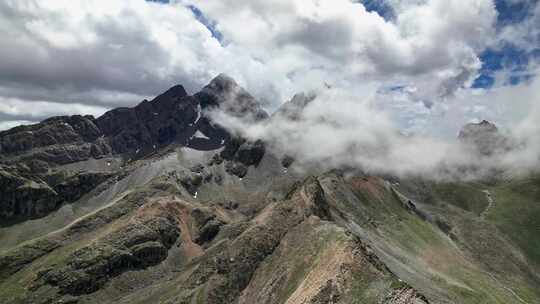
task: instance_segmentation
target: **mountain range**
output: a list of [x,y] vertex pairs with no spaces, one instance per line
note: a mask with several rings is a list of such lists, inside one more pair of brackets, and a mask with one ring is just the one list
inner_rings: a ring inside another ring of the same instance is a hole
[[[259,122],[274,118],[297,120],[302,110],[315,96],[298,94],[270,116],[257,100],[231,78],[221,74],[193,96],[178,84],[150,101],[145,100],[133,108],[116,108],[99,117],[77,115],[50,118],[38,123],[0,132],[0,303],[286,303],[290,304],[357,303],[411,304],[444,303],[540,303],[540,176],[532,174],[518,177],[468,181],[440,181],[419,177],[404,178],[366,173],[354,167],[328,169],[324,166],[301,167],[293,157],[276,151],[263,139],[253,140],[231,131],[216,122],[211,114],[215,109],[234,117]],[[509,148],[509,142],[490,121],[465,126],[457,138],[485,156]]]

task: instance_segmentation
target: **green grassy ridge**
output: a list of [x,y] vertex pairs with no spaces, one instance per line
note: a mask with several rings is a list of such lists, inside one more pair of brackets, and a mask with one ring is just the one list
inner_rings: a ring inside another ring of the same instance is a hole
[[[427,202],[440,210],[435,213],[447,219],[451,218],[450,214],[455,214],[452,221],[454,226],[473,237],[466,240],[461,240],[470,252],[475,253],[478,262],[486,264],[488,268],[496,269],[498,279],[489,278],[493,285],[501,289],[510,288],[522,298],[530,303],[535,303],[539,301],[540,293],[538,292],[540,284],[538,277],[531,273],[538,273],[540,257],[540,195],[540,179],[537,175],[530,177],[492,183],[471,182],[463,183],[438,183],[428,184],[427,192],[431,191],[430,198]],[[535,271],[519,263],[515,255],[511,258],[502,258],[515,250],[524,253]],[[489,190],[494,201],[490,208],[486,210],[488,203],[484,190]],[[496,244],[504,239],[511,247],[506,246],[504,250]],[[458,207],[462,210],[474,212],[469,215],[458,210],[449,208],[449,205]],[[521,269],[504,273],[516,267]],[[482,243],[484,248],[478,253]]]
[[479,215],[485,210],[488,205],[485,193],[481,192],[486,189],[483,185],[474,183],[471,184],[467,183],[435,183],[432,189],[435,199],[451,204],[473,213]]
[[[54,248],[42,255],[36,255],[22,268],[4,280],[0,280],[0,304],[6,299],[7,303],[28,303],[27,297],[40,295],[40,290],[36,291],[30,290],[39,273],[44,270],[57,268],[67,264],[70,258],[75,251],[88,245],[109,233],[117,227],[125,223],[136,209],[144,202],[146,197],[164,193],[159,190],[143,187],[132,193],[120,198],[116,204],[96,211],[82,217],[72,225],[48,235],[27,241],[7,251],[3,254],[30,254],[27,246],[31,249],[41,243],[57,243],[58,247]],[[47,292],[57,293],[56,288],[50,287]],[[91,224],[92,229],[85,228],[87,224]],[[79,225],[85,229],[76,229]],[[42,296],[52,296],[48,294]]]
[[416,201],[429,205],[451,205],[472,213],[476,215],[480,215],[485,210],[488,205],[486,194],[482,191],[490,188],[482,182],[457,182],[431,181],[415,178],[408,178],[410,179],[401,180],[399,184],[395,186],[400,192]]
[[[375,197],[371,191],[359,190],[353,191],[361,204],[356,203],[355,206],[348,205],[348,209],[363,209],[346,213],[361,215],[361,219],[368,217],[376,218],[378,222],[376,233],[382,236],[384,240],[378,240],[389,243],[389,247],[396,246],[409,257],[401,262],[406,263],[414,262],[416,266],[431,273],[433,283],[444,290],[448,290],[449,296],[459,303],[520,303],[520,301],[506,290],[483,269],[468,258],[466,253],[461,252],[457,245],[440,231],[437,227],[405,209],[402,203],[396,195],[381,185],[378,187],[380,193]],[[482,184],[464,184],[437,184],[432,187],[432,197],[438,201],[432,202],[439,205],[452,202],[456,206],[475,214],[481,213],[487,205],[485,194],[481,191],[485,189]],[[423,255],[433,250],[437,253],[450,257],[455,256],[464,256],[456,261],[448,261],[452,265],[434,265],[429,263]],[[531,291],[532,286],[524,286],[519,290],[515,290],[521,297],[530,299],[533,303],[538,300],[538,295]],[[450,280],[455,280],[465,287],[455,284]]]
[[517,244],[538,271],[540,268],[540,177],[536,176],[529,178],[503,183],[490,188],[495,203],[487,215],[487,220],[495,224],[500,231],[507,235],[511,241]]

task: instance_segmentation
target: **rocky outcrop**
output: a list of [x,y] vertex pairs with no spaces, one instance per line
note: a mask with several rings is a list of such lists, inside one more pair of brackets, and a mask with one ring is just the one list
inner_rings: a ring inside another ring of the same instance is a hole
[[383,301],[384,304],[429,304],[429,302],[424,296],[420,294],[410,286],[406,286],[398,289],[393,290]]
[[192,209],[191,215],[194,220],[196,231],[194,238],[194,243],[201,245],[209,242],[215,238],[219,232],[224,223],[217,218],[216,215],[209,210],[198,208]]
[[130,222],[130,224],[119,229],[89,245],[75,251],[68,257],[64,267],[53,269],[46,269],[38,274],[39,278],[33,288],[36,289],[45,284],[57,286],[62,294],[78,295],[93,292],[97,290],[113,277],[131,269],[143,268],[158,264],[167,257],[168,250],[176,241],[180,233],[176,220],[171,216],[158,216]]
[[67,144],[71,143],[94,142],[101,134],[100,129],[96,126],[94,117],[77,115],[69,117],[65,116],[48,119],[38,124],[27,126],[20,126],[7,131],[0,132],[0,155],[8,155],[25,152],[34,149],[47,146]]
[[71,202],[77,200],[100,184],[104,182],[115,174],[108,172],[81,172],[68,178],[60,183],[53,186],[53,187],[61,197],[63,201]]
[[64,202],[72,202],[77,200],[113,175],[113,173],[107,172],[81,172],[68,177],[33,174],[31,172],[15,167],[4,167],[0,166],[0,219],[7,220],[16,220],[41,217],[56,209]]
[[52,239],[48,239],[40,239],[34,240],[7,252],[0,254],[0,281],[4,280],[21,269],[37,259],[48,254],[62,245],[60,243]]
[[23,162],[29,164],[37,161],[41,161],[47,164],[61,165],[89,159],[90,158],[101,158],[111,153],[111,149],[108,143],[104,139],[100,130],[96,124],[96,120],[91,116],[84,116],[76,115],[72,116],[55,117],[34,125],[24,126],[17,127],[7,131],[0,132],[0,163],[14,164]]
[[227,144],[220,154],[219,160],[220,159],[228,160],[225,166],[226,170],[229,174],[237,176],[241,178],[247,174],[248,168],[250,166],[257,166],[262,159],[265,153],[265,146],[263,142],[259,140],[254,142],[250,142],[241,138],[232,138]]
[[374,253],[370,247],[347,231],[330,222],[323,221],[316,217],[310,217],[299,225],[293,228],[283,239],[270,257],[264,261],[255,273],[247,288],[241,294],[238,303],[242,304],[255,303],[267,304],[290,303],[310,303],[314,304],[339,303],[354,303],[358,301],[362,303],[385,303],[424,304],[429,302],[415,301],[424,297],[412,288],[408,287],[410,294],[403,295],[406,284],[399,281]]
[[12,172],[0,167],[0,218],[7,219],[22,217],[33,217],[42,215],[55,209],[61,201],[57,192],[44,182],[40,180],[36,181],[22,176],[16,172]]

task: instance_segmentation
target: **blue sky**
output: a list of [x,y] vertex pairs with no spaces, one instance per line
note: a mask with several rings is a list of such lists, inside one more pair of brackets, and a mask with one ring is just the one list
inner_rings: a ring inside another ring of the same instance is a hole
[[[504,43],[488,48],[479,55],[482,62],[482,68],[479,75],[473,83],[473,88],[491,88],[495,83],[495,73],[503,71],[509,72],[504,80],[503,85],[515,85],[531,79],[534,75],[527,73],[527,68],[530,62],[540,60],[540,43],[536,49],[530,50],[524,50],[515,45],[510,42]],[[537,3],[537,0],[495,0],[495,5],[498,13],[497,22],[497,31],[502,31],[506,27],[518,24],[524,22],[530,17],[531,7]],[[376,12],[387,20],[391,20],[395,17],[391,7],[385,0],[361,0],[368,11]]]
[[[189,4],[191,5],[187,5],[187,6],[192,12],[196,18],[199,22],[206,26],[211,33],[214,38],[221,42],[223,41],[223,37],[222,33],[217,30],[215,21],[212,20],[207,17],[197,6],[193,5]],[[146,1],[152,2],[169,3],[169,0],[148,0]]]
[[[473,87],[491,87],[494,83],[494,73],[505,70],[509,72],[504,84],[515,85],[523,81],[530,80],[534,75],[527,73],[527,67],[531,61],[536,61],[540,59],[540,45],[536,48],[532,50],[524,50],[511,43],[504,43],[497,48],[489,48],[482,53],[480,57],[483,64],[481,74],[476,80]],[[505,27],[510,26],[526,21],[530,17],[530,6],[538,1],[526,0],[522,1],[496,0],[495,2],[498,13],[497,26],[497,30],[502,31]]]
[[[197,20],[207,27],[208,29],[212,34],[212,36],[221,42],[223,41],[223,37],[222,33],[217,30],[216,27],[216,23],[210,19],[205,15],[203,13],[200,9],[193,5],[188,5],[188,7],[193,13]],[[168,1],[166,0],[160,0],[163,1]]]

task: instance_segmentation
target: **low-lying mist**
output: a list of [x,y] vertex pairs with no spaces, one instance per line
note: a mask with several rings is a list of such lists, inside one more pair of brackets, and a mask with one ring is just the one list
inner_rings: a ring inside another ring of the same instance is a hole
[[460,140],[456,137],[442,138],[428,134],[403,134],[386,112],[377,108],[378,96],[373,90],[361,95],[348,93],[346,89],[326,88],[317,92],[298,95],[275,112],[269,119],[258,121],[248,118],[233,116],[221,111],[214,111],[209,114],[220,124],[235,134],[252,140],[261,139],[265,141],[270,150],[278,155],[287,155],[293,157],[297,165],[324,168],[354,167],[371,174],[385,174],[401,177],[415,176],[438,180],[472,180],[530,173],[540,168],[540,132],[538,124],[540,112],[537,106],[530,99],[532,106],[529,115],[504,132],[504,146],[493,146],[488,153],[481,153],[475,145],[468,141]]

